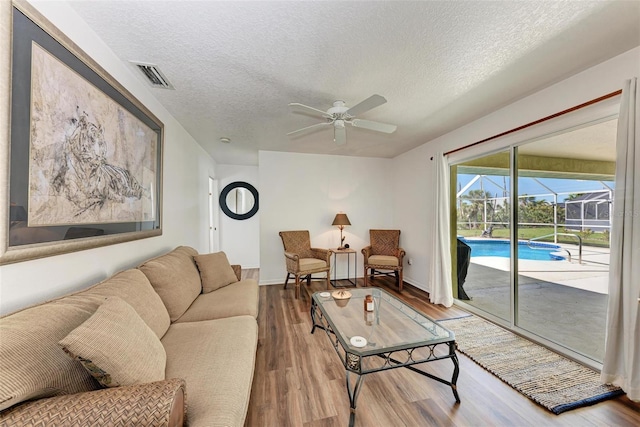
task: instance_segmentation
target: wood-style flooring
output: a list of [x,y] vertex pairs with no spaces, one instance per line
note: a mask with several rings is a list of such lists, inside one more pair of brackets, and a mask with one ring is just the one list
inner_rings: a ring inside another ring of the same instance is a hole
[[[295,300],[293,286],[272,285],[260,287],[259,337],[256,366],[247,417],[245,426],[347,426],[349,418],[349,401],[345,385],[345,370],[325,333],[321,330],[311,335],[310,294],[324,289],[324,281],[312,281],[311,287],[302,284],[301,299]],[[458,387],[461,403],[457,404],[449,387],[403,368],[367,375],[358,399],[355,421],[355,426],[580,426],[640,426],[640,404],[633,403],[625,396],[590,406],[555,415],[528,399],[476,364],[463,354],[459,354],[460,368]],[[467,313],[456,307],[446,308],[428,303],[428,295],[405,282],[403,294],[398,293],[392,279],[376,278],[372,284],[390,291],[434,319],[457,317]],[[453,366],[449,360],[421,365],[424,370],[449,379]],[[249,270],[244,276],[258,278],[258,270]]]

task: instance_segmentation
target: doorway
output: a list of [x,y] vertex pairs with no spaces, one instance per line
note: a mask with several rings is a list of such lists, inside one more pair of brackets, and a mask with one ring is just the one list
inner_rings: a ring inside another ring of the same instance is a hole
[[220,247],[219,242],[219,222],[218,189],[218,180],[217,180],[209,176],[208,187],[209,188],[208,195],[209,217],[209,249],[210,253],[218,252]]

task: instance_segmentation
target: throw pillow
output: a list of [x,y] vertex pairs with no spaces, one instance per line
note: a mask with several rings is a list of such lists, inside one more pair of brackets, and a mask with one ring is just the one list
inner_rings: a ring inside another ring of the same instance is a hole
[[198,253],[192,248],[181,246],[168,253],[146,261],[138,267],[146,276],[154,289],[160,297],[166,307],[172,323],[181,317],[202,291],[201,277],[193,258]]
[[236,282],[239,281],[224,252],[218,252],[209,254],[195,256],[194,258],[200,273],[203,289],[203,293],[207,293]]
[[165,380],[166,353],[158,337],[129,304],[117,297],[108,297],[92,316],[62,339],[59,344],[69,356],[79,361],[90,374],[105,387],[113,387]]

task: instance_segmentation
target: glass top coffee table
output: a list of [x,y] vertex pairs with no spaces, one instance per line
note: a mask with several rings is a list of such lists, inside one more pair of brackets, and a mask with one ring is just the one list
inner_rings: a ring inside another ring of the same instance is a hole
[[[455,350],[455,334],[414,309],[394,296],[379,288],[353,288],[332,292],[317,292],[313,294],[311,303],[312,333],[318,328],[325,331],[346,369],[346,384],[351,407],[350,426],[354,423],[357,398],[363,382],[364,375],[390,369],[403,367],[450,386],[456,401],[460,402],[456,384],[459,372],[459,365]],[[451,382],[418,369],[414,365],[451,358],[454,368]],[[364,310],[364,303],[366,295],[372,295],[374,309],[371,313]],[[359,375],[352,385],[351,374]],[[348,292],[346,295],[339,292]]]

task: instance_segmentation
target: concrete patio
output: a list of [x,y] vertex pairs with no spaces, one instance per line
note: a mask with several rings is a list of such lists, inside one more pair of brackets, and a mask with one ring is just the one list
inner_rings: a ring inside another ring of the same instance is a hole
[[[570,245],[560,245],[568,247],[572,254],[572,262],[564,261],[545,261],[519,260],[518,291],[518,318],[516,322],[518,326],[578,352],[588,357],[601,362],[604,354],[604,343],[607,303],[608,273],[609,253],[608,249],[583,247],[583,262],[578,264],[577,247]],[[510,319],[509,268],[509,258],[491,257],[472,257],[464,289],[472,299],[468,304],[506,320]]]

